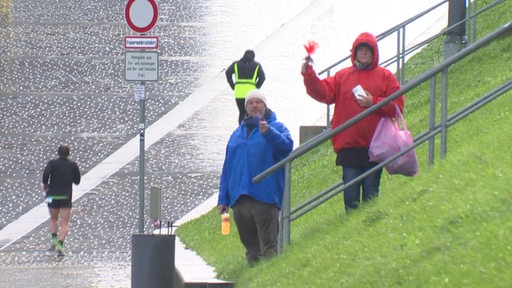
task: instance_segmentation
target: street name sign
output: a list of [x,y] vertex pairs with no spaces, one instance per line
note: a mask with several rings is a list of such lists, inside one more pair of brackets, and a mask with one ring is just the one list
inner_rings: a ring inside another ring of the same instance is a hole
[[125,49],[158,49],[158,36],[125,36]]

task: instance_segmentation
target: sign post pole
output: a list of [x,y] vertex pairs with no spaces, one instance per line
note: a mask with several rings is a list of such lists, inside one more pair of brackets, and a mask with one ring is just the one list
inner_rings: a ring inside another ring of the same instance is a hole
[[138,231],[141,235],[144,231],[144,213],[145,199],[144,195],[145,191],[145,154],[145,82],[140,82],[140,84],[144,89],[144,93],[139,101],[139,136],[140,140],[139,159],[139,204]]
[[[153,53],[137,51],[139,52],[125,52],[125,79],[128,81],[140,81],[140,85],[136,89],[135,95],[139,103],[139,135],[140,139],[139,160],[139,194],[138,233],[144,233],[145,183],[145,115],[145,81],[158,81],[158,52]],[[158,9],[155,0],[128,0],[125,10],[125,18],[128,25],[132,30],[138,33],[143,34],[152,29],[156,23],[158,18]],[[134,42],[142,48],[158,49],[158,37],[150,37],[140,36],[125,38],[125,48],[136,48],[129,43]]]
[[144,235],[145,187],[144,183],[145,173],[145,82],[158,81],[158,51],[139,51],[147,49],[158,49],[158,37],[142,36],[155,25],[158,15],[158,11],[155,0],[128,0],[125,13],[127,23],[133,31],[143,34],[137,37],[125,37],[125,49],[141,49],[137,51],[125,52],[125,80],[130,81],[139,81],[134,90],[135,97],[139,102],[140,117],[139,126],[140,139],[139,188],[139,204],[138,235],[132,235],[132,252],[131,287],[152,287],[157,288],[174,287],[174,272],[168,273],[175,269],[175,235]]

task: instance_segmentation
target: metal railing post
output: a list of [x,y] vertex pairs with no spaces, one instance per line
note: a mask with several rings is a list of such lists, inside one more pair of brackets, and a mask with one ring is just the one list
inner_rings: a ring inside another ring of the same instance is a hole
[[406,26],[404,25],[402,29],[402,38],[401,57],[401,66],[400,64],[401,69],[399,71],[400,78],[401,82],[399,83],[404,83],[405,79],[405,66],[406,46]]
[[[310,139],[295,149],[286,157],[251,179],[256,183],[272,173],[285,166],[285,181],[283,205],[280,217],[280,247],[281,251],[290,244],[290,222],[307,212],[302,212],[297,209],[291,209],[284,205],[290,205],[291,177],[291,162],[313,149],[325,141],[355,124],[377,110],[390,103],[397,98],[430,79],[431,83],[430,110],[431,119],[429,125],[429,131],[422,133],[414,139],[414,144],[374,167],[373,169],[379,168],[394,160],[428,140],[432,141],[437,134],[441,133],[441,158],[446,157],[447,137],[447,128],[500,95],[512,89],[512,79],[503,85],[483,100],[479,100],[448,118],[448,70],[450,66],[470,54],[499,38],[512,36],[512,22],[509,22],[459,52],[444,59],[444,61],[404,84],[399,90],[393,93],[380,102],[368,108],[337,127],[325,131]],[[307,209],[309,211],[328,200],[355,181],[362,179],[367,174],[363,174],[349,183],[331,186],[326,193],[320,193],[313,197],[314,201],[308,201],[298,207],[307,207],[311,203],[312,207]],[[439,125],[435,125],[436,77],[441,72],[441,120]]]
[[161,203],[162,193],[161,188],[153,186],[150,189],[150,217],[152,221],[160,220],[162,219],[161,214]]
[[398,53],[397,54],[397,69],[396,73],[399,83],[403,84],[405,81],[405,67],[406,45],[406,25],[403,25],[399,31],[398,30],[399,35],[401,31],[401,38],[400,36],[401,41]]
[[512,33],[512,22],[509,22],[481,39],[474,44],[455,54],[449,57],[439,64],[424,72],[405,84],[397,91],[393,93],[380,102],[368,108],[342,124],[330,130],[325,131],[310,139],[295,149],[286,157],[253,178],[253,182],[258,182],[268,175],[274,172],[317,146],[327,140],[351,126],[377,110],[390,103],[397,98],[411,90],[420,84],[430,79],[443,71],[447,73],[449,67],[453,64],[499,37]]
[[280,225],[279,234],[278,253],[280,254],[286,250],[290,243],[290,222],[291,200],[291,164],[289,161],[285,166],[285,184],[282,205],[280,215]]
[[[435,127],[436,109],[436,97],[437,83],[436,78],[437,80],[437,75],[431,78],[430,83],[430,98],[429,102],[430,107],[429,112],[429,132],[430,132],[434,131]],[[434,164],[435,152],[435,138],[433,137],[429,139],[428,150],[428,165],[430,166]]]
[[450,27],[446,32],[444,48],[445,58],[446,58],[460,51],[467,46],[466,25],[466,1],[458,0],[449,0],[448,19],[448,26]]
[[477,0],[468,0],[467,6],[466,25],[466,29],[468,36],[468,45],[472,44],[476,39],[476,13],[477,3],[476,5]]
[[440,151],[440,155],[441,159],[445,159],[447,152],[447,132],[448,124],[447,126],[448,104],[448,67],[446,67],[442,70],[441,75],[442,79],[441,80],[441,90],[442,88],[441,95],[441,136]]
[[397,79],[399,83],[403,83],[403,79],[400,79],[400,75],[399,75],[401,67],[401,63],[399,59],[401,54],[401,42],[402,38],[400,32],[400,30],[397,30],[396,35],[397,33],[397,44],[396,63],[396,71],[395,75],[396,75],[398,79]]
[[[330,117],[331,119],[330,114],[331,116],[330,109],[331,111],[330,106],[331,105],[325,105],[327,106],[326,109],[327,110],[326,113],[327,114],[326,117],[326,127],[330,127],[331,126],[330,123]],[[331,75],[330,70],[329,68],[327,71],[327,77],[329,77]]]

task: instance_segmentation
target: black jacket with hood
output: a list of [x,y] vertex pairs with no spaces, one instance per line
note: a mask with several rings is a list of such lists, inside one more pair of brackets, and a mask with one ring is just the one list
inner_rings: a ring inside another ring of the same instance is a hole
[[259,62],[255,61],[255,52],[252,50],[246,50],[243,56],[240,60],[234,62],[227,68],[225,73],[226,77],[231,89],[235,89],[235,82],[234,77],[235,69],[234,71],[235,64],[238,64],[238,69],[239,79],[252,79],[255,71],[256,67],[259,66],[257,77],[256,87],[259,89],[262,85],[265,80],[265,74],[261,65]]

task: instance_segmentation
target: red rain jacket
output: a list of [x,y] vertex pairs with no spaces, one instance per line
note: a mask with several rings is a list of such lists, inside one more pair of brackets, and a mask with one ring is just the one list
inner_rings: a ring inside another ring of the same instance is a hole
[[[333,76],[321,80],[316,73],[310,64],[307,69],[303,74],[305,86],[308,94],[317,101],[327,104],[335,104],[334,112],[332,122],[333,129],[365,110],[366,108],[359,105],[354,96],[352,89],[359,84],[373,96],[373,103],[376,104],[400,89],[400,84],[392,73],[385,68],[378,65],[379,61],[379,56],[377,40],[372,34],[366,32],[359,35],[354,42],[351,51],[351,56],[352,66],[343,69],[339,71]],[[404,101],[403,95],[332,138],[333,148],[336,153],[345,148],[368,148],[371,141],[377,125],[382,116],[395,117],[395,111],[394,104],[397,104],[401,111],[403,111]],[[374,51],[372,64],[369,68],[362,70],[356,68],[355,61],[355,55],[356,47],[362,43],[366,43],[372,46]]]

